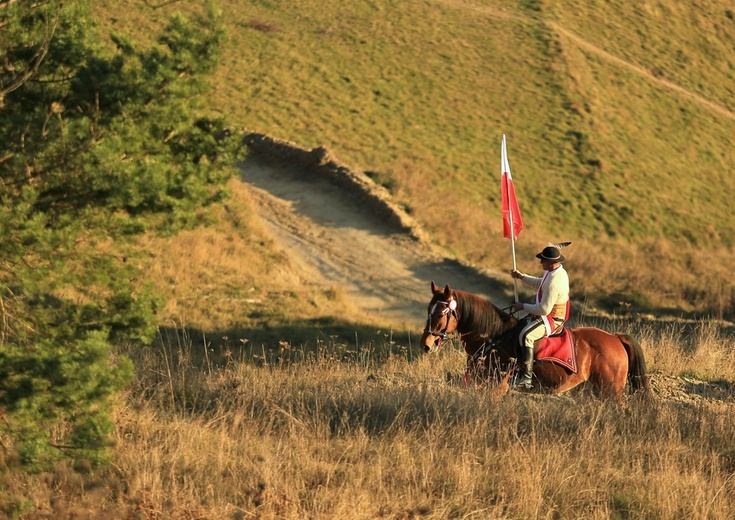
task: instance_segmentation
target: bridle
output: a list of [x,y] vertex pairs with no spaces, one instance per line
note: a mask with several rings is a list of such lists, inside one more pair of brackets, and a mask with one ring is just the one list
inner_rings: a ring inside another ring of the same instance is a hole
[[[447,301],[441,300],[436,300],[429,310],[426,326],[423,333],[438,337],[441,340],[448,340],[450,336],[449,335],[456,331],[459,321],[459,317],[456,310],[457,306],[457,301],[451,298]],[[432,318],[439,308],[440,310],[441,316],[446,318],[446,324],[441,332],[431,330]],[[455,328],[451,331],[449,331],[451,323],[453,317]],[[444,307],[439,307],[441,303]]]

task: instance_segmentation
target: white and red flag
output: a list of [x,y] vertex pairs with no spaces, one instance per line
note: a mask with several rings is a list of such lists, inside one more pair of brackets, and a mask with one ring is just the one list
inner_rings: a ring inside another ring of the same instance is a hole
[[[515,191],[514,187],[507,155],[506,142],[505,133],[502,137],[501,158],[501,206],[503,222],[503,234],[505,238],[516,239],[523,228],[523,223]],[[511,237],[511,228],[513,232]]]
[[[504,238],[511,238],[512,262],[514,272],[516,269],[515,239],[523,228],[522,219],[514,187],[507,155],[506,142],[506,137],[504,133],[502,137],[501,156],[501,206],[503,222],[503,230]],[[519,300],[517,279],[514,278],[514,293],[516,302]]]

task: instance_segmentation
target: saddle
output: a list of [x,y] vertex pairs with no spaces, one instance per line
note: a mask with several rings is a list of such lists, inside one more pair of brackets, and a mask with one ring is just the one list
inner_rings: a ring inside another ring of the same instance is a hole
[[534,357],[535,360],[553,362],[561,365],[577,374],[577,361],[574,346],[574,336],[570,329],[563,328],[561,332],[542,338],[538,346],[535,350]]

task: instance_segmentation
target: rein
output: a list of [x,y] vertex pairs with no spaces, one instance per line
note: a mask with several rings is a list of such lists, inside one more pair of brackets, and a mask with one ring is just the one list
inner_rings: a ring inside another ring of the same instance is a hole
[[513,306],[511,305],[509,306],[504,307],[500,310],[504,311],[512,316],[514,314],[517,312],[522,312],[513,310]]
[[512,338],[517,331],[517,327],[513,327],[491,341],[489,344],[486,342],[479,348],[475,352],[471,357],[471,361],[475,362],[485,355],[490,351],[494,350],[497,346],[510,338]]

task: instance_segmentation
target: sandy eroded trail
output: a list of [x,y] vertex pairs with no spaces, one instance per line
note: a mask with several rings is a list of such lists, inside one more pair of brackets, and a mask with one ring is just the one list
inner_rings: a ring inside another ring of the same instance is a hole
[[443,256],[375,212],[356,194],[312,172],[309,168],[252,155],[242,166],[242,178],[251,188],[260,215],[273,235],[310,282],[328,287],[341,287],[360,309],[388,319],[393,326],[423,327],[431,280],[482,295],[500,306],[507,305],[511,296],[512,284],[500,276],[480,272]]

